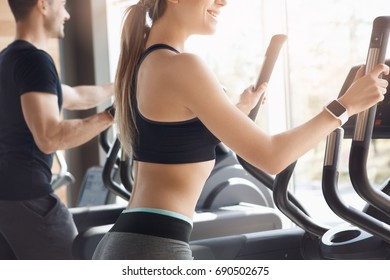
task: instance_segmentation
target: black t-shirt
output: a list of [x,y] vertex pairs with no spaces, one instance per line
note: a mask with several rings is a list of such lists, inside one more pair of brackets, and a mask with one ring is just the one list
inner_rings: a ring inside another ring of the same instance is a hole
[[11,44],[0,53],[0,200],[24,200],[37,198],[51,192],[51,170],[53,155],[44,154],[37,146],[23,116],[21,105],[21,95],[31,92],[43,92],[57,95],[59,110],[62,105],[62,94],[61,85],[55,65],[49,54],[22,40],[17,40]]

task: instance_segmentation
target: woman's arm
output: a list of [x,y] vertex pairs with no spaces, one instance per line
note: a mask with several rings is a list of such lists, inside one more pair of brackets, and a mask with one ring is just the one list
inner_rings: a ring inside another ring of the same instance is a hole
[[[272,136],[265,133],[259,128],[235,106],[228,99],[221,88],[215,76],[201,60],[195,56],[187,54],[177,56],[177,62],[171,65],[177,69],[173,71],[177,75],[171,79],[181,94],[177,96],[186,108],[188,108],[201,119],[208,129],[235,152],[253,165],[272,174],[278,173],[311,149],[336,128],[340,125],[340,121],[324,110],[307,122],[291,130]],[[369,74],[356,80],[344,95],[339,100],[348,110],[350,116],[367,109],[383,99],[383,95],[386,91],[387,81],[377,77],[382,73],[389,71],[388,67],[384,65],[379,65]]]

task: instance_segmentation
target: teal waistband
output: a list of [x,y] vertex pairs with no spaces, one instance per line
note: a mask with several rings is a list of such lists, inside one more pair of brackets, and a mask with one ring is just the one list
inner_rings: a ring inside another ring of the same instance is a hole
[[193,226],[193,221],[188,217],[179,213],[167,210],[154,208],[132,208],[130,209],[126,209],[122,212],[125,213],[138,212],[142,212],[158,214],[168,216],[182,220],[188,223],[192,226]]

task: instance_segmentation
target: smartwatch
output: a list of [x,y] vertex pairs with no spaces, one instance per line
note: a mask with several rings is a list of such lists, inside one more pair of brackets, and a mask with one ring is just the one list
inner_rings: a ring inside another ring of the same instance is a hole
[[344,125],[347,122],[349,118],[347,110],[338,100],[334,100],[324,107],[324,109],[330,113],[333,117],[337,119],[341,122],[340,126]]
[[114,106],[113,105],[108,107],[104,110],[113,118],[111,119],[115,119],[115,111],[116,111]]

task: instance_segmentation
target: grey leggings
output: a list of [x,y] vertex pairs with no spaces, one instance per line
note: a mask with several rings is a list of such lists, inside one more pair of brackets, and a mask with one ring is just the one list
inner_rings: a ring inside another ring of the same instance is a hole
[[97,247],[94,254],[93,259],[120,260],[125,260],[123,259],[132,260],[192,260],[192,253],[188,243],[178,240],[159,237],[135,233],[117,232],[108,232],[103,238]]
[[125,210],[119,217],[113,227],[102,239],[96,249],[93,259],[130,259],[137,260],[146,259],[150,260],[154,259],[165,260],[192,260],[192,253],[188,243],[192,228],[192,224],[185,219],[179,218],[177,213],[157,209],[143,208],[135,212],[128,212]]

